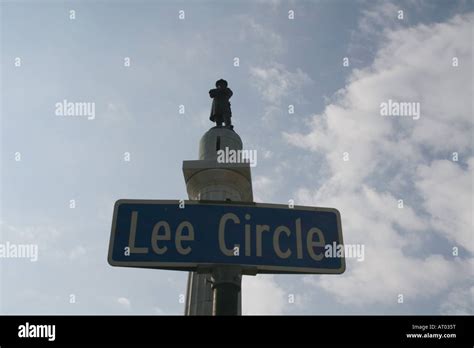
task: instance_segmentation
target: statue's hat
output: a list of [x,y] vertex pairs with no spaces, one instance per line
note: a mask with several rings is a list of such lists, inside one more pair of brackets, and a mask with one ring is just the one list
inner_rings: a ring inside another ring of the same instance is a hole
[[228,84],[226,80],[221,79],[217,81],[216,81],[215,85],[216,85],[217,88],[220,85],[225,88],[229,85]]

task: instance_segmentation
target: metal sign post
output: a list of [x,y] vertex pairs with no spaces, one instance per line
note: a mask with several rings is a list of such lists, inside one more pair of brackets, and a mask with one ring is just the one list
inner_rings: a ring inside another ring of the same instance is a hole
[[213,307],[213,315],[239,315],[239,295],[241,291],[241,283],[242,271],[239,266],[220,266],[212,270]]

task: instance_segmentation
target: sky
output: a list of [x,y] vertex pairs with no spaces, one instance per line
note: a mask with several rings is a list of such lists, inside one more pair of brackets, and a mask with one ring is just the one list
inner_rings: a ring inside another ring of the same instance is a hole
[[[235,131],[242,137],[244,148],[258,151],[258,164],[251,170],[255,202],[305,205],[337,208],[341,212],[344,243],[365,245],[364,261],[349,258],[343,275],[266,275],[243,277],[243,314],[473,314],[474,282],[473,203],[473,72],[472,31],[474,11],[473,1],[277,1],[4,1],[0,1],[1,97],[0,243],[33,244],[38,246],[38,260],[0,257],[0,314],[148,314],[183,315],[187,272],[113,267],[106,263],[113,207],[117,199],[187,199],[181,161],[197,159],[199,139],[212,125],[208,119],[211,103],[207,92],[220,77],[226,79],[234,93],[231,101]],[[95,117],[57,115],[56,104],[64,101],[95,103]],[[391,100],[420,106],[419,116],[383,116],[380,105]]]

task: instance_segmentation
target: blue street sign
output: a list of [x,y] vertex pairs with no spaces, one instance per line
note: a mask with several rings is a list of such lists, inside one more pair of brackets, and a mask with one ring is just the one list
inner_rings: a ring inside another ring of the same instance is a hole
[[345,260],[343,256],[336,257],[332,252],[326,253],[326,246],[343,245],[340,215],[336,209],[295,206],[291,208],[285,205],[226,202],[184,201],[156,200],[120,200],[115,203],[108,259],[109,263],[114,266],[151,268],[192,271],[207,270],[216,265],[241,265],[244,274],[267,273],[298,273],[339,274],[345,271]]

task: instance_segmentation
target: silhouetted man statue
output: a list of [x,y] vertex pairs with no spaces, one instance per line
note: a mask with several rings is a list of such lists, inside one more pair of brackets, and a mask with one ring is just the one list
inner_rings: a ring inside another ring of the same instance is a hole
[[210,96],[213,100],[210,116],[210,120],[216,123],[218,127],[221,127],[223,122],[228,129],[233,129],[231,122],[231,118],[232,114],[229,100],[234,93],[227,87],[227,81],[221,79],[216,82],[216,88],[209,91]]

